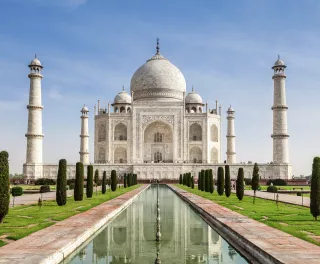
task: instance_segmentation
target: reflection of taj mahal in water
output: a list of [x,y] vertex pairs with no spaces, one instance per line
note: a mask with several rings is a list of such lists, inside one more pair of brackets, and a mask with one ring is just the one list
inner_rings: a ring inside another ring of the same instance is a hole
[[[226,245],[224,240],[210,227],[205,223],[199,215],[195,212],[168,188],[163,187],[159,193],[160,197],[161,219],[161,235],[160,258],[163,263],[169,263],[173,264],[184,263],[210,263],[219,263],[223,261],[225,263],[238,263],[240,256],[232,247]],[[144,201],[141,196],[130,206],[116,218],[92,241],[79,252],[77,257],[69,263],[80,263],[79,258],[85,260],[84,263],[154,263],[156,252],[155,232],[156,228],[156,191],[152,192],[152,187],[146,191],[146,197]],[[92,261],[87,259],[93,257]]]
[[[113,103],[106,107],[102,107],[99,100],[97,107],[94,107],[94,167],[100,171],[100,176],[105,169],[109,174],[112,169],[116,169],[119,174],[130,172],[136,173],[139,179],[177,179],[181,173],[193,171],[196,175],[201,169],[212,168],[215,176],[217,166],[222,164],[225,159],[230,166],[231,176],[235,178],[239,167],[244,167],[245,177],[252,177],[253,163],[237,163],[235,143],[235,111],[230,107],[227,112],[227,147],[226,158],[221,152],[221,138],[226,135],[221,135],[221,108],[216,100],[215,108],[211,109],[194,90],[186,94],[186,82],[182,72],[160,53],[158,44],[156,54],[140,67],[131,78],[130,94],[123,90],[115,96]],[[42,164],[42,114],[41,93],[42,65],[36,57],[30,64],[30,98],[28,108],[29,113],[27,139],[27,158],[24,167],[24,173],[29,179],[44,177],[55,178],[57,174],[57,165]],[[283,61],[278,59],[273,66],[274,72],[274,105],[272,109],[274,114],[273,133],[273,161],[266,164],[259,164],[261,178],[291,178],[291,167],[288,154],[287,111],[285,92],[285,66]],[[80,159],[85,165],[90,163],[89,154],[89,140],[88,127],[89,123],[88,108],[84,106],[81,111]],[[73,178],[75,174],[75,165],[68,165],[68,177]]]

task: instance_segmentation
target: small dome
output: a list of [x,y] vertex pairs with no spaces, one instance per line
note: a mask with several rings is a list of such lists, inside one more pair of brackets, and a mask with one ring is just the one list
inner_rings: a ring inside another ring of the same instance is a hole
[[131,96],[125,91],[124,90],[122,91],[115,96],[114,100],[114,104],[120,104],[122,103],[127,104],[131,104],[132,100]]
[[88,108],[84,105],[82,109],[81,108],[81,112],[89,112]]
[[274,66],[285,66],[285,64],[283,60],[281,60],[279,55],[278,54],[278,59],[277,60],[274,64]]
[[202,99],[200,95],[195,92],[194,91],[192,87],[192,92],[188,93],[185,99],[185,101],[188,105],[188,103],[197,104],[202,104]]
[[229,108],[228,107],[228,112],[234,112],[234,110],[231,106],[231,104]]
[[37,57],[36,57],[30,62],[29,66],[41,66],[42,67],[41,63]]

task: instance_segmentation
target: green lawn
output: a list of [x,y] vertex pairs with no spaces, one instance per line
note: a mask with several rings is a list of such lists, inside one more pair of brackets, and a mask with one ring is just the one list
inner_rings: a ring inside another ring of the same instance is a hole
[[256,203],[252,204],[253,198],[245,195],[242,201],[238,200],[235,194],[232,194],[228,199],[225,195],[219,196],[216,191],[212,194],[200,191],[197,189],[192,189],[182,185],[176,184],[176,186],[180,188],[205,198],[209,199],[218,204],[244,215],[270,226],[317,245],[320,246],[320,221],[314,221],[309,209],[301,206],[297,206],[283,203],[279,203],[277,208],[277,204],[273,201],[256,198]]
[[[9,213],[5,218],[3,224],[0,224],[0,237],[4,236],[5,239],[13,240],[17,240],[39,230],[55,224],[57,221],[61,221],[69,217],[85,211],[100,204],[141,186],[142,185],[136,185],[131,187],[118,189],[114,192],[108,190],[106,194],[102,194],[99,190],[97,197],[94,190],[93,197],[88,199],[84,196],[84,200],[75,202],[73,197],[69,197],[65,206],[58,206],[55,201],[44,201],[41,209],[36,205],[17,206],[9,209]],[[0,239],[0,247],[6,244],[6,243]]]

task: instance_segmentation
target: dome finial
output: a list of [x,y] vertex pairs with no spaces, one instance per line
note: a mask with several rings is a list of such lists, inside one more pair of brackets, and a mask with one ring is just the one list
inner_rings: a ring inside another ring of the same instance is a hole
[[122,87],[122,91],[124,91],[124,84]]
[[194,92],[194,86],[192,84],[192,92]]
[[280,55],[278,53],[278,60],[280,60]]
[[157,43],[156,50],[156,54],[159,55],[160,54],[159,51],[160,50],[159,43],[160,39],[158,37],[157,39]]
[[35,60],[37,58],[37,54],[35,52]]

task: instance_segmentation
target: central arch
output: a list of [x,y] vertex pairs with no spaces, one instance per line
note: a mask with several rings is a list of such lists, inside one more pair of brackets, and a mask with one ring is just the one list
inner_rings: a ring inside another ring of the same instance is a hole
[[143,154],[144,162],[147,163],[154,162],[159,163],[157,162],[172,163],[173,161],[173,134],[172,130],[170,126],[164,122],[160,121],[154,121],[145,128],[144,133],[144,137]]

